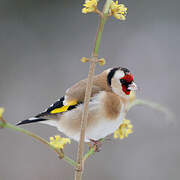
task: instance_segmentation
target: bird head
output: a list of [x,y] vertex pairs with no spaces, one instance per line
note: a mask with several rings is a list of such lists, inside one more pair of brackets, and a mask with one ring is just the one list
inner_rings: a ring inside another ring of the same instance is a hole
[[111,86],[113,92],[121,96],[123,95],[128,96],[132,90],[137,90],[137,86],[134,81],[133,75],[132,74],[127,68],[117,67],[116,68],[112,68],[108,70],[107,81],[108,85]]

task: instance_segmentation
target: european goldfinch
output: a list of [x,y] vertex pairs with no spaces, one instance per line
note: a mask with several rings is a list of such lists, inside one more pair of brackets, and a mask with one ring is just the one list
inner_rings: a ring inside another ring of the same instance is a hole
[[[89,112],[88,117],[85,135],[85,142],[96,141],[109,135],[113,133],[120,126],[125,115],[127,111],[127,107],[129,102],[129,96],[131,91],[137,89],[132,73],[128,69],[120,67],[111,68],[104,71],[100,74],[94,76],[92,92],[90,102],[88,108]],[[80,135],[80,126],[82,117],[84,96],[87,82],[87,79],[85,79],[80,81],[74,85],[65,92],[65,96],[62,97],[56,102],[43,112],[33,117],[20,122],[16,125],[19,125],[31,123],[38,122],[54,126],[60,131],[72,139],[79,141]]]

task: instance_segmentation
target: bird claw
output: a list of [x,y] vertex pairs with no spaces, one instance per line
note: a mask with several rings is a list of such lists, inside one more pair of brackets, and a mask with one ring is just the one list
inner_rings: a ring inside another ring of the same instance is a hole
[[[102,142],[99,140],[96,141],[96,140],[90,139],[90,141],[91,143],[88,143],[89,149],[94,148],[94,152],[100,152],[102,149],[101,150]],[[91,144],[91,143],[93,143]],[[92,144],[94,144],[92,145]]]

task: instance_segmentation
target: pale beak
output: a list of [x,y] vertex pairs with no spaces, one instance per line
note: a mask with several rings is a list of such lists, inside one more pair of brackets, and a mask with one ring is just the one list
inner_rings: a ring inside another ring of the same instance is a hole
[[134,90],[132,91],[138,90],[138,87],[137,86],[133,81],[128,87],[127,89],[130,90]]

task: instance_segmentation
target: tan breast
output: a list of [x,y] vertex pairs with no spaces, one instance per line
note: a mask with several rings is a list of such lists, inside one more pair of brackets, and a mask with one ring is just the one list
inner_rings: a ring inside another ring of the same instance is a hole
[[105,97],[103,101],[104,101],[104,112],[107,119],[113,120],[117,119],[117,118],[119,115],[122,109],[122,106],[124,106],[125,100],[119,96],[114,93],[110,92],[107,92]]

